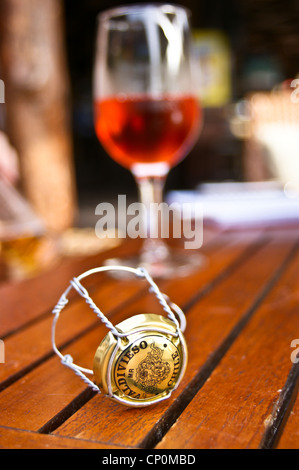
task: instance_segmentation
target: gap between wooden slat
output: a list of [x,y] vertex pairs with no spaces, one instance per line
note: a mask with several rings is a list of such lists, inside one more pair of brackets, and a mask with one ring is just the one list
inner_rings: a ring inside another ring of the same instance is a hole
[[278,399],[274,405],[270,416],[268,420],[268,424],[260,443],[259,448],[262,449],[270,449],[275,448],[283,431],[297,396],[299,383],[299,363],[293,365]]
[[54,417],[52,418],[46,423],[36,432],[46,434],[50,433],[55,429],[63,422],[71,416],[80,408],[98,393],[94,391],[89,387],[88,387],[76,397],[63,409]]
[[206,295],[217,285],[222,281],[226,279],[228,276],[251,256],[265,245],[270,242],[270,239],[265,237],[264,235],[261,235],[261,238],[255,241],[238,257],[230,264],[203,289],[197,293],[182,307],[183,311],[187,314],[190,309],[205,295]]
[[[141,443],[139,448],[154,448],[160,442],[167,432],[176,421],[213,372],[225,354],[239,335],[260,305],[275,285],[292,260],[299,247],[299,243],[296,243],[287,256],[284,261],[276,271],[259,296],[223,342],[219,348],[215,351],[182,393],[173,404],[169,407],[160,421],[151,430]],[[271,440],[269,435],[269,441],[265,439],[265,444]]]

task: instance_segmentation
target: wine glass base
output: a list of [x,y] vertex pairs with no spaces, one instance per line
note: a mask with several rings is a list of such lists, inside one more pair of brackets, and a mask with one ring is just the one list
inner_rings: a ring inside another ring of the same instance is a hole
[[[153,278],[162,279],[173,279],[190,275],[203,268],[207,263],[207,257],[201,254],[177,250],[170,250],[170,251],[167,257],[163,259],[154,261],[146,261],[142,253],[138,255],[128,257],[107,259],[103,264],[110,266],[127,266],[135,268],[144,267]],[[115,277],[124,279],[131,275],[129,274],[115,271],[112,275]]]

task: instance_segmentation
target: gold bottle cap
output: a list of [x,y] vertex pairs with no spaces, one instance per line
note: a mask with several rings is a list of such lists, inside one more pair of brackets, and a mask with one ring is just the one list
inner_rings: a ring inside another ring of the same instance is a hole
[[186,366],[187,356],[186,344],[182,333],[178,333],[176,326],[172,321],[165,317],[153,314],[138,314],[120,323],[115,327],[122,333],[126,333],[126,336],[116,338],[110,331],[105,337],[96,351],[93,368],[95,382],[102,392],[119,402],[131,406],[144,406],[167,398],[180,381]]

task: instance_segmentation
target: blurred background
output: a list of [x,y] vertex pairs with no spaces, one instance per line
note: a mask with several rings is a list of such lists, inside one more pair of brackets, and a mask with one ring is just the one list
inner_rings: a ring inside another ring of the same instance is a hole
[[[112,160],[105,152],[95,135],[93,119],[92,86],[92,74],[97,14],[103,10],[128,2],[97,0],[0,0],[0,76],[2,87],[2,101],[0,96],[0,175],[4,176],[0,190],[0,232],[3,252],[16,250],[16,246],[5,242],[21,237],[22,230],[17,223],[29,224],[35,234],[44,234],[43,230],[64,234],[72,227],[93,228],[97,219],[94,212],[96,205],[103,201],[114,200],[118,194],[126,194],[129,200],[137,200],[137,189],[131,173]],[[165,193],[199,190],[202,183],[214,183],[273,182],[293,196],[297,194],[299,185],[298,127],[299,119],[295,80],[299,71],[299,2],[294,0],[189,0],[180,3],[191,10],[194,33],[194,52],[198,60],[199,74],[198,91],[204,111],[204,125],[198,141],[187,158],[171,171],[166,183]],[[82,247],[82,238],[74,246],[74,253]],[[18,251],[25,252],[24,243]]]

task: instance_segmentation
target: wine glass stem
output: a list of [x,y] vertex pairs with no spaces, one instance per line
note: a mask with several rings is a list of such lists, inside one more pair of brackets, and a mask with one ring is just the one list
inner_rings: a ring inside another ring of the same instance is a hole
[[162,226],[163,222],[162,217],[162,213],[163,191],[166,177],[158,177],[146,177],[140,178],[136,177],[136,180],[139,191],[140,202],[143,204],[143,208],[145,212],[144,223],[144,232],[146,236],[142,249],[142,257],[145,262],[162,261],[168,256],[169,250],[162,238]]

